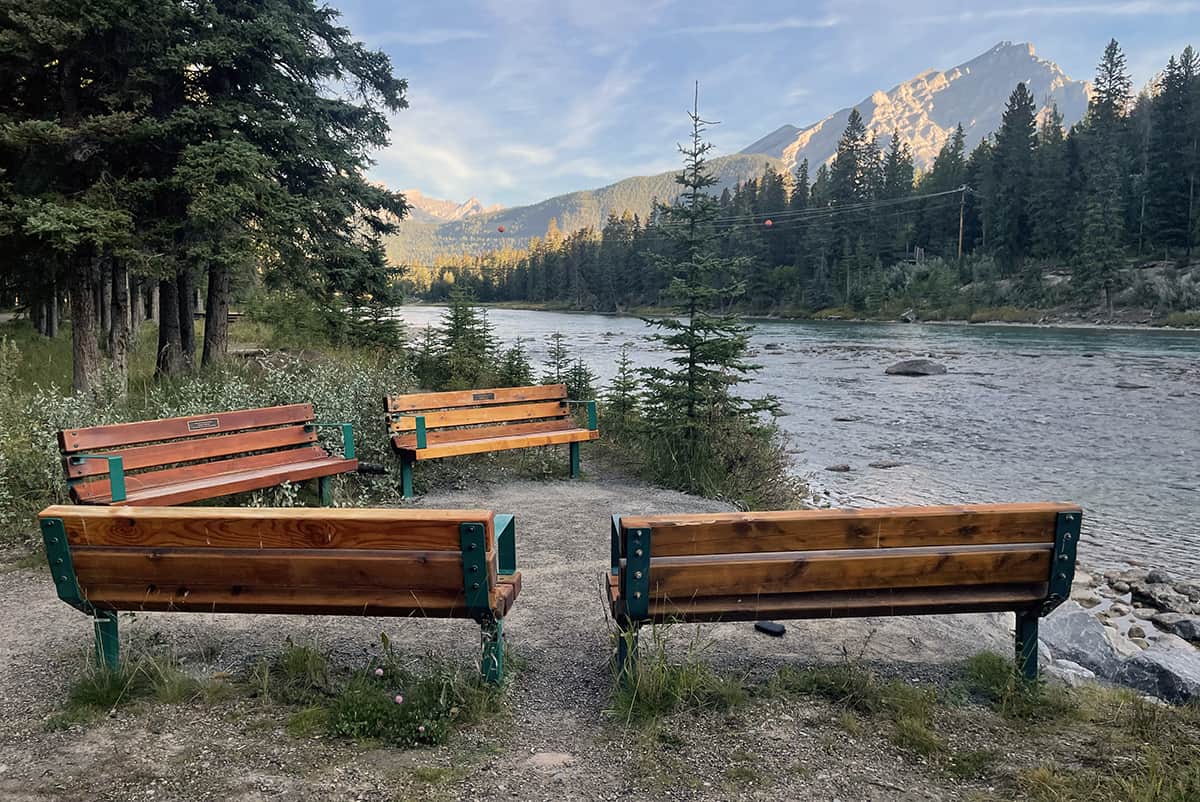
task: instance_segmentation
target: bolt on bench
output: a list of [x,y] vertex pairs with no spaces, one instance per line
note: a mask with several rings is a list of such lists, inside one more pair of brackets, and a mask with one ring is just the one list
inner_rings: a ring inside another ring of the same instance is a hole
[[[414,394],[385,397],[385,408],[392,444],[402,463],[402,491],[405,498],[412,498],[412,465],[417,461],[469,454],[561,444],[570,444],[570,477],[577,478],[579,471],[579,443],[599,438],[596,401],[568,401],[566,385],[552,385]],[[570,405],[583,404],[587,411],[587,428],[580,428],[571,417]]]
[[1038,621],[1070,596],[1082,515],[1080,507],[1064,504],[1003,504],[954,507],[906,507],[857,510],[818,510],[700,515],[613,517],[608,591],[612,614],[622,629],[617,658],[621,675],[626,677],[636,661],[637,627],[648,622],[692,622],[855,617],[1015,611],[1017,667],[1030,679],[1037,677]]
[[482,673],[496,683],[503,677],[503,620],[521,591],[521,574],[516,571],[514,517],[483,510],[439,510],[174,507],[97,507],[62,505],[45,508],[39,517],[47,555],[59,598],[94,619],[97,657],[113,669],[119,662],[117,611],[298,614],[462,618],[477,621],[483,632]]
[[[358,470],[351,424],[316,423],[312,404],[299,404],[201,415],[64,430],[57,435],[71,497],[76,503],[96,505],[170,505],[202,500],[299,481],[317,478],[322,504],[332,504],[330,477]],[[317,443],[317,428],[334,425],[342,430],[344,457],[332,455]]]

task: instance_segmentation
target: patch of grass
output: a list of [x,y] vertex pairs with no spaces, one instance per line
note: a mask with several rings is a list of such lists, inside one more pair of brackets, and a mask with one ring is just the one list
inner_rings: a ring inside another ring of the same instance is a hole
[[844,731],[853,736],[860,736],[863,732],[863,722],[861,718],[852,711],[847,710],[840,713],[837,719],[838,724]]
[[327,658],[314,645],[296,644],[289,641],[284,649],[272,659],[261,659],[251,672],[251,683],[255,694],[263,698],[291,705],[311,706],[328,698],[332,692]]
[[300,738],[310,738],[326,731],[329,727],[330,711],[324,707],[307,707],[295,713],[289,717],[285,728],[289,735]]
[[1045,313],[1041,310],[1021,308],[1012,306],[1004,306],[1000,307],[990,307],[978,309],[970,315],[969,322],[974,323],[1002,322],[1013,323],[1036,323],[1044,317]]
[[144,655],[135,660],[125,660],[117,670],[95,665],[89,653],[89,665],[72,684],[64,707],[47,722],[50,729],[59,729],[94,720],[119,707],[151,699],[166,704],[176,704],[192,701],[204,693],[203,684],[181,670],[173,655]]
[[1045,720],[1072,715],[1076,709],[1071,697],[1065,690],[1048,688],[1043,682],[1027,680],[1018,673],[1012,661],[991,652],[985,652],[974,656],[967,661],[965,668],[965,680],[969,690],[987,700],[993,709],[1005,717],[1014,720]]
[[460,780],[464,777],[465,773],[462,769],[454,767],[426,766],[416,766],[409,769],[409,774],[413,780],[431,786],[447,785]]
[[971,779],[986,775],[991,770],[1001,761],[1001,754],[994,750],[967,750],[949,755],[943,765],[946,771],[952,776],[959,779]]
[[652,723],[671,713],[682,711],[728,711],[745,702],[749,697],[743,683],[718,674],[703,658],[708,644],[700,641],[698,633],[690,642],[681,659],[670,658],[668,627],[655,626],[650,628],[649,644],[643,634],[640,653],[634,669],[624,682],[617,676],[613,701],[614,714],[626,723],[635,724]]
[[1182,328],[1200,328],[1200,311],[1195,311],[1191,312],[1173,312],[1168,315],[1165,321],[1166,326]]
[[944,744],[940,737],[933,732],[927,721],[910,716],[901,716],[895,720],[892,740],[897,746],[922,755],[928,756],[944,750]]

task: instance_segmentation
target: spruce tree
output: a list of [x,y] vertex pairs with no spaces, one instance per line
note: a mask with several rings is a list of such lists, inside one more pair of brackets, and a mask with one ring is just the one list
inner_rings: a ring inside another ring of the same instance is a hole
[[1036,137],[1035,103],[1024,82],[1018,84],[1008,101],[995,142],[992,163],[994,193],[992,206],[994,218],[993,246],[1006,273],[1016,275],[1028,251],[1032,233],[1030,215],[1031,178]]
[[615,375],[604,392],[604,410],[606,427],[615,428],[618,433],[628,430],[633,426],[639,403],[639,381],[630,354],[628,344],[622,344],[617,358]]
[[699,114],[697,101],[689,115],[692,125],[690,144],[679,146],[685,169],[675,177],[682,190],[677,204],[659,206],[660,228],[673,247],[669,255],[655,258],[658,267],[671,278],[668,291],[676,315],[647,321],[657,331],[650,337],[671,352],[667,366],[643,368],[647,434],[688,472],[705,459],[705,447],[728,424],[772,407],[769,401],[749,401],[735,394],[735,388],[760,367],[746,360],[750,328],[733,316],[711,311],[718,308],[728,308],[730,298],[740,292],[740,286],[713,286],[712,276],[736,272],[736,266],[718,256],[715,224],[720,205],[708,190],[717,183],[706,158],[713,146],[703,139],[708,123]]
[[439,383],[438,390],[468,389],[489,386],[494,383],[496,345],[491,326],[484,311],[475,306],[474,299],[467,291],[456,288],[451,295],[449,305],[443,316],[438,333]]

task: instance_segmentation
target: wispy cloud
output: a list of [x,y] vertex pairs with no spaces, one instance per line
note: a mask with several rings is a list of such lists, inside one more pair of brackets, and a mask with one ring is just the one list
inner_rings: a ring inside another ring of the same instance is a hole
[[1121,17],[1151,15],[1164,16],[1179,15],[1200,11],[1200,2],[1148,2],[1140,0],[1135,2],[1070,4],[1061,6],[1045,5],[989,9],[980,11],[966,11],[911,18],[906,21],[925,23],[954,23],[986,20],[1019,19],[1043,17],[1066,17],[1084,15]]
[[404,31],[387,31],[376,33],[365,32],[365,35],[371,43],[376,45],[395,44],[414,46],[434,46],[459,41],[481,40],[489,38],[489,34],[482,31],[470,29],[438,28],[431,28],[422,30]]
[[670,32],[676,34],[766,34],[795,29],[823,29],[832,28],[841,24],[843,20],[834,16],[816,19],[793,17],[765,21],[745,22],[732,22],[679,28]]

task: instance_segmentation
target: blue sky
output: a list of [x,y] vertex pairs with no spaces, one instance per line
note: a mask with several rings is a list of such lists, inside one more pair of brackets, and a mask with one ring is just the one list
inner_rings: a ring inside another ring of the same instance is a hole
[[1033,41],[1040,56],[1056,62],[1073,78],[1090,78],[1110,36],[1122,43],[1138,88],[1189,42],[1200,47],[1200,2],[1053,2],[1026,0],[980,4],[937,0],[743,3],[700,0],[478,0],[398,3],[387,0],[330,0],[357,38],[390,54],[397,74],[409,79],[409,108],[392,117],[392,147],[377,154],[372,176],[397,189],[416,187],[430,195],[460,201],[475,194],[486,204],[520,205],[576,189],[600,186],[628,176],[658,172],[676,167],[675,144],[685,136],[693,81],[700,80],[702,115],[723,122],[711,132],[718,155],[733,153],[782,124],[806,125],[929,68],[945,69],[967,60],[1002,40]]

